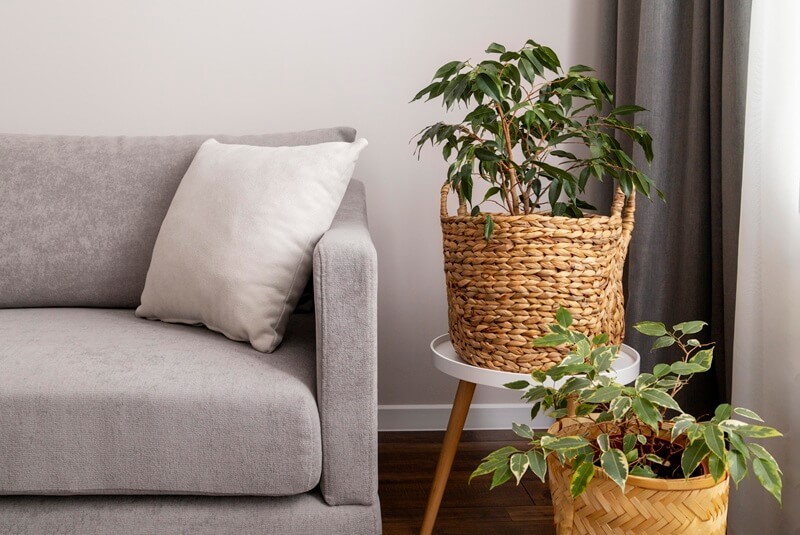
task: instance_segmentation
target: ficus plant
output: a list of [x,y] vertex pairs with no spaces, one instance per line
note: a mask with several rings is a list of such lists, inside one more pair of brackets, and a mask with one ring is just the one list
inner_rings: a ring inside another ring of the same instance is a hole
[[[440,147],[445,160],[450,162],[446,180],[471,209],[472,216],[480,216],[482,203],[494,202],[506,213],[515,215],[542,212],[546,201],[553,216],[583,217],[583,210],[595,210],[583,197],[589,179],[613,180],[627,197],[636,190],[649,197],[654,190],[664,198],[650,177],[640,170],[615,136],[618,132],[641,148],[648,162],[653,158],[651,135],[644,128],[627,123],[621,118],[645,110],[635,105],[614,107],[614,95],[606,83],[590,74],[593,70],[585,65],[575,65],[564,70],[553,49],[530,40],[519,50],[508,50],[502,44],[492,43],[485,51],[494,57],[475,63],[465,59],[448,62],[436,71],[431,83],[416,94],[412,101],[439,99],[447,110],[463,106],[469,111],[460,121],[453,123],[438,122],[422,130],[417,137],[417,154],[426,143]],[[488,182],[488,190],[480,202],[473,201],[473,183],[476,178]],[[491,214],[485,214],[485,227],[491,229]]]
[[629,475],[651,478],[678,479],[708,473],[717,481],[728,474],[737,486],[750,470],[763,487],[781,502],[782,472],[772,455],[762,445],[749,440],[783,436],[776,429],[763,425],[763,420],[752,410],[720,404],[712,417],[701,421],[681,409],[674,397],[695,374],[707,372],[712,364],[713,344],[702,343],[694,336],[707,325],[701,321],[682,322],[669,329],[662,323],[644,322],[634,325],[639,332],[656,338],[652,350],[676,348],[681,358],[670,364],[656,364],[651,373],[641,373],[631,387],[617,383],[611,371],[620,346],[609,345],[605,334],[592,338],[571,329],[572,317],[566,309],[560,308],[550,333],[533,342],[538,347],[568,346],[569,353],[559,364],[545,371],[533,371],[531,379],[508,383],[505,387],[524,391],[522,397],[532,404],[531,419],[542,411],[556,419],[566,417],[569,412],[595,420],[583,433],[568,437],[536,432],[527,425],[514,423],[513,431],[530,443],[525,451],[509,445],[490,453],[469,478],[491,475],[493,488],[515,478],[517,484],[529,470],[544,482],[547,471],[547,457],[552,456],[573,471],[570,490],[573,497],[579,496],[587,487],[598,467],[623,490]]

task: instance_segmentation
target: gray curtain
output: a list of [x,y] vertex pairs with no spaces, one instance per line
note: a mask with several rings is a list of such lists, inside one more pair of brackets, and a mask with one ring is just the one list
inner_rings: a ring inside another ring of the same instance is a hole
[[[649,339],[632,330],[632,323],[643,320],[662,321],[670,325],[680,321],[702,319],[711,325],[705,340],[717,340],[714,369],[684,390],[683,405],[688,410],[708,412],[717,403],[730,399],[737,253],[743,150],[747,52],[751,1],[695,0],[607,0],[604,5],[604,50],[609,51],[600,74],[614,83],[617,104],[638,104],[650,110],[635,118],[653,134],[655,159],[649,172],[667,196],[667,205],[658,200],[637,199],[636,226],[630,248],[626,277],[627,341],[643,354],[643,370],[675,357],[667,353],[649,353]],[[647,165],[642,155],[637,154],[637,163]]]

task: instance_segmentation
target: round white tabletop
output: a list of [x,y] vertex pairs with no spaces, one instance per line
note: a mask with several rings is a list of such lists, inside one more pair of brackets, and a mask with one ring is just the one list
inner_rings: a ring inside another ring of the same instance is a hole
[[[530,374],[492,370],[471,365],[461,359],[456,353],[447,333],[434,339],[431,343],[434,367],[446,374],[467,382],[494,387],[503,388],[505,384],[522,379],[530,379]],[[630,346],[622,344],[619,356],[613,363],[613,371],[619,383],[626,384],[633,382],[639,374],[641,361],[639,353]]]

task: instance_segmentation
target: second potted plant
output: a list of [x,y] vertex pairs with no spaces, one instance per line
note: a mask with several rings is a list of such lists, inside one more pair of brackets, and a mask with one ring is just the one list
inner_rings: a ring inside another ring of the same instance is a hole
[[780,502],[782,489],[781,472],[775,459],[762,445],[748,440],[782,436],[777,430],[764,425],[757,414],[747,409],[720,404],[711,418],[702,421],[682,411],[674,397],[694,374],[710,370],[714,346],[700,343],[693,335],[701,331],[706,323],[695,321],[680,323],[669,329],[662,323],[645,322],[635,325],[640,332],[656,337],[654,348],[679,347],[681,358],[671,364],[657,364],[651,372],[640,374],[632,387],[618,384],[609,372],[620,348],[609,344],[606,334],[591,338],[571,329],[572,317],[563,307],[557,314],[558,323],[551,326],[551,333],[535,342],[540,346],[561,345],[569,347],[568,356],[558,365],[546,371],[533,371],[531,382],[523,380],[505,386],[524,391],[523,398],[533,404],[533,415],[542,409],[558,421],[545,433],[536,433],[527,425],[514,425],[515,433],[531,442],[525,451],[511,446],[493,451],[471,476],[492,475],[492,488],[511,480],[519,481],[529,471],[549,483],[559,535],[584,533],[627,534],[649,533],[670,534],[723,535],[726,531],[729,481],[737,485],[748,473],[748,464],[759,483]]
[[[650,178],[640,170],[614,135],[619,132],[643,150],[648,162],[652,157],[652,139],[643,128],[626,123],[622,118],[642,110],[639,106],[622,106],[603,111],[614,103],[612,91],[583,64],[564,69],[553,50],[530,40],[518,51],[493,42],[486,51],[495,57],[478,62],[451,61],[437,70],[432,83],[419,92],[414,99],[440,99],[447,109],[463,105],[470,111],[457,123],[439,122],[423,130],[418,137],[418,150],[428,143],[441,147],[443,157],[451,162],[441,194],[441,212],[451,341],[460,357],[475,365],[519,373],[551,367],[564,358],[562,349],[535,347],[528,342],[546,332],[556,308],[563,305],[574,315],[576,329],[590,336],[606,331],[617,344],[624,335],[622,271],[633,225],[634,191],[648,196],[657,190]],[[618,186],[609,216],[590,213],[595,209],[583,197],[589,180],[610,180]],[[455,191],[460,202],[457,215],[447,214],[447,194]],[[475,181],[485,182],[485,194],[473,198]],[[500,208],[500,212],[483,210],[489,204]]]

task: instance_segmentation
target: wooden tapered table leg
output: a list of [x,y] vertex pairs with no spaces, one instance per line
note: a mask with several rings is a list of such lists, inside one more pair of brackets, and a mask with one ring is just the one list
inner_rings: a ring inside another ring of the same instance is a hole
[[426,508],[420,533],[422,535],[431,535],[441,502],[451,470],[454,458],[459,442],[475,389],[476,383],[460,380],[458,386],[442,446]]

